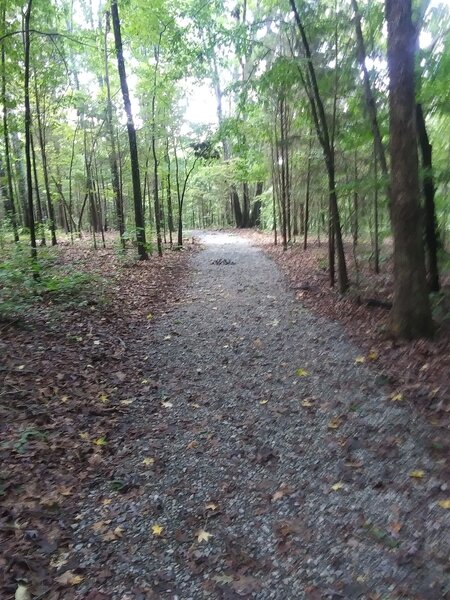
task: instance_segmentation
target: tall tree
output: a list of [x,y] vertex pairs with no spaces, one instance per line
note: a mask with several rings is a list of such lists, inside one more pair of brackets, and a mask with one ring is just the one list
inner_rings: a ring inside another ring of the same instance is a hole
[[124,61],[120,22],[117,0],[112,0],[111,5],[111,12],[118,65],[118,69],[123,99],[127,120],[127,129],[129,142],[132,177],[137,245],[139,257],[142,261],[148,259],[148,255],[146,247],[145,224],[142,206],[142,200],[136,131],[134,123]]
[[432,334],[432,320],[426,278],[421,215],[416,128],[415,79],[414,73],[415,65],[416,31],[412,21],[412,0],[386,0],[386,15],[388,30],[389,104],[390,114],[391,199],[391,210],[394,241],[394,295],[392,313],[392,331],[398,337],[410,339]]
[[31,143],[31,117],[30,92],[30,24],[32,5],[33,0],[29,0],[24,16],[24,76],[24,95],[25,117],[25,146],[26,168],[27,194],[30,231],[31,256],[33,260],[37,259],[36,237],[34,216],[33,199],[32,174]]

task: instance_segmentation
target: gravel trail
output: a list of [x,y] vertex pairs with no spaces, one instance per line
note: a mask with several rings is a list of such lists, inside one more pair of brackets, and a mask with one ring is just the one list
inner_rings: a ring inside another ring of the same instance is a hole
[[[332,598],[386,600],[393,598],[441,600],[450,592],[446,563],[449,555],[449,513],[437,503],[450,496],[439,459],[429,447],[435,431],[421,421],[404,401],[392,401],[377,369],[355,361],[361,352],[347,340],[339,325],[310,314],[296,299],[273,262],[241,236],[221,233],[202,234],[204,249],[192,258],[193,274],[181,304],[156,322],[143,350],[148,366],[147,392],[137,399],[127,427],[139,427],[139,435],[125,444],[113,479],[131,481],[129,488],[115,493],[105,482],[92,492],[89,506],[73,528],[78,541],[74,549],[80,566],[88,571],[95,565],[105,571],[94,596],[87,577],[79,589],[80,597],[127,599],[151,598],[187,600],[248,598],[286,600]],[[95,523],[104,522],[117,534],[109,540],[95,533]],[[153,526],[164,528],[155,536]]]

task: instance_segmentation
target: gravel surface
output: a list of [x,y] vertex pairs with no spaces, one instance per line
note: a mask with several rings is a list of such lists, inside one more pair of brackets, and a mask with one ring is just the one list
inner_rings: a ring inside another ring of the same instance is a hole
[[[448,564],[450,513],[438,504],[450,496],[437,443],[434,449],[435,427],[419,419],[405,401],[393,401],[376,367],[355,361],[362,352],[346,339],[340,325],[312,315],[295,299],[274,263],[245,239],[226,233],[199,234],[205,248],[191,259],[193,274],[181,304],[156,321],[141,351],[149,372],[123,426],[124,441],[109,481],[99,481],[73,525],[75,540],[68,563],[82,568],[86,575],[77,593],[82,598],[199,600],[205,598],[312,599],[444,599],[450,595]],[[163,527],[159,536],[154,534],[153,526]]]

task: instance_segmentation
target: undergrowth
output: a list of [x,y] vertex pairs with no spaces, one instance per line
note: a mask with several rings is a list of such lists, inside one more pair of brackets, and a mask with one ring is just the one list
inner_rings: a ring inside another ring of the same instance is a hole
[[0,320],[6,321],[19,318],[31,309],[45,302],[58,303],[72,306],[99,301],[99,291],[102,287],[100,279],[88,273],[71,270],[70,266],[58,264],[58,255],[46,248],[40,248],[38,260],[34,262],[30,259],[29,248],[18,243],[8,247],[8,252],[4,251],[0,257]]

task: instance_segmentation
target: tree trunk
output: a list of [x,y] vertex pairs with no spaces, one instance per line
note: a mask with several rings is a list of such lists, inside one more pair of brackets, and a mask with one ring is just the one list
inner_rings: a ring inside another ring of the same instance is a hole
[[41,237],[41,246],[46,246],[45,228],[44,223],[42,207],[39,186],[37,170],[36,159],[33,136],[30,134],[30,140],[32,160],[33,174],[34,177],[36,201],[37,215],[39,225],[38,229]]
[[437,257],[438,245],[438,240],[435,211],[435,190],[433,178],[432,153],[432,146],[429,141],[425,120],[421,104],[417,104],[416,108],[417,120],[417,127],[418,139],[422,157],[422,168],[423,172],[422,181],[422,187],[425,204],[425,237],[427,250],[428,268],[428,283],[430,291],[435,292],[440,290],[438,263]]
[[[2,88],[1,99],[3,107],[3,124],[4,150],[6,166],[7,184],[7,202],[5,202],[5,211],[6,215],[10,216],[13,229],[13,233],[15,242],[19,241],[17,222],[17,216],[15,206],[14,191],[12,175],[11,162],[9,143],[8,120],[6,88],[6,72],[5,49],[5,44],[4,41],[1,45],[2,81]],[[3,24],[5,25],[6,18],[4,9],[3,14]]]
[[394,292],[392,314],[392,329],[395,336],[409,339],[431,335],[433,327],[426,280],[424,250],[422,240],[422,223],[419,200],[420,196],[419,182],[416,127],[414,72],[416,37],[416,32],[412,22],[412,11],[411,0],[386,0],[386,14],[388,29],[389,105],[390,113],[391,198],[391,209],[394,243]]
[[324,107],[320,93],[309,43],[296,5],[295,0],[289,0],[301,38],[307,61],[308,76],[306,81],[302,75],[304,85],[307,89],[309,100],[318,138],[322,148],[327,171],[329,187],[329,200],[333,223],[333,227],[338,258],[339,291],[342,295],[347,291],[349,284],[340,222],[335,183],[335,161],[334,150]]
[[15,171],[17,182],[16,197],[18,198],[18,202],[15,206],[16,210],[16,214],[20,214],[20,210],[22,213],[22,222],[26,228],[30,227],[29,219],[28,200],[26,178],[23,163],[22,146],[17,131],[13,131],[11,134],[12,142],[12,147],[14,155]]
[[116,215],[117,228],[119,232],[121,247],[125,250],[125,244],[124,233],[125,229],[124,224],[124,216],[122,190],[120,185],[119,172],[118,156],[116,148],[114,127],[112,115],[112,104],[110,86],[108,58],[108,49],[107,38],[110,27],[110,13],[106,10],[105,17],[104,52],[105,76],[105,81],[107,96],[106,115],[106,119],[110,145],[109,160]]
[[145,224],[142,206],[142,197],[141,190],[136,132],[134,124],[124,62],[120,24],[117,0],[112,0],[111,5],[111,10],[119,75],[124,105],[125,110],[127,117],[127,129],[129,142],[134,204],[136,232],[136,237],[139,257],[142,261],[148,259],[148,255],[146,247]]
[[[31,145],[31,111],[29,90],[30,74],[30,23],[32,4],[32,0],[29,0],[25,14],[24,21],[24,96],[25,118],[25,147],[26,169],[27,194],[28,206],[28,214],[30,234],[31,256],[34,263],[37,259],[37,253],[34,214],[33,201],[32,176]],[[34,276],[38,276],[37,270]]]
[[36,112],[39,138],[39,142],[41,153],[41,157],[47,205],[51,235],[51,242],[53,247],[57,244],[55,215],[54,208],[51,196],[48,171],[46,147],[44,131],[44,126],[41,115],[39,96],[36,79],[35,76],[35,90]]
[[357,41],[357,55],[359,64],[363,74],[364,95],[366,108],[368,115],[375,146],[376,153],[378,158],[383,176],[386,181],[388,187],[388,171],[385,151],[382,140],[378,119],[376,101],[371,87],[369,74],[366,65],[366,53],[365,44],[362,31],[361,22],[361,17],[358,5],[356,0],[352,0],[352,5],[355,16],[355,29]]

